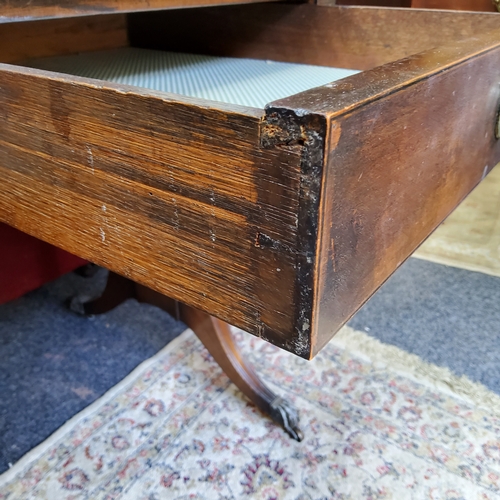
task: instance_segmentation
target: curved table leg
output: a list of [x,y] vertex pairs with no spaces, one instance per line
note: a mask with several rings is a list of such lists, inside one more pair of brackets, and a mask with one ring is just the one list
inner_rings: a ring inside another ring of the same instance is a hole
[[280,424],[290,436],[298,441],[302,441],[303,435],[298,427],[299,416],[295,407],[282,398],[273,393],[261,380],[251,365],[244,360],[233,340],[229,325],[199,310],[180,303],[146,287],[114,273],[110,272],[105,290],[99,299],[89,300],[84,297],[75,297],[69,302],[70,309],[79,314],[99,314],[104,313],[112,309],[128,298],[134,297],[140,302],[152,304],[164,310],[180,319],[193,330],[219,365],[229,378],[251,401],[276,422]]
[[109,272],[106,286],[100,297],[96,298],[83,295],[78,295],[71,298],[68,302],[68,306],[73,312],[86,315],[99,314],[105,313],[115,308],[127,299],[136,297],[136,283],[113,272]]
[[259,378],[252,366],[243,359],[233,340],[229,325],[203,312],[185,305],[180,306],[181,318],[196,334],[222,369],[234,384],[255,404],[264,412],[270,415],[272,419],[281,425],[290,436],[298,441],[303,440],[303,435],[298,427],[299,417],[296,408],[286,401],[272,392]]

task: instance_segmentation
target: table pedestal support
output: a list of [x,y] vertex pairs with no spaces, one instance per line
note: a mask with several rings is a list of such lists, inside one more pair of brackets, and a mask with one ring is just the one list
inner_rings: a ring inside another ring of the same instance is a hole
[[290,436],[298,441],[302,440],[303,436],[298,426],[299,416],[295,407],[268,388],[259,377],[252,366],[242,356],[234,342],[228,324],[201,311],[181,303],[114,273],[110,272],[105,290],[99,299],[88,301],[82,297],[74,297],[70,302],[70,309],[78,313],[88,315],[105,313],[129,298],[134,298],[141,302],[151,304],[161,308],[184,322],[188,327],[192,329],[215,360],[233,383],[260,409],[283,427]]

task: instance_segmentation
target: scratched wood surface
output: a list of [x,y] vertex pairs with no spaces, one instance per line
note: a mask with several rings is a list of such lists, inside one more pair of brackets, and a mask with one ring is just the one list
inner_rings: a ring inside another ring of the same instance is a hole
[[[312,357],[500,158],[493,131],[500,98],[499,31],[490,33],[493,14],[472,14],[481,34],[463,39],[473,22],[462,13],[443,13],[451,15],[454,37],[446,46],[385,65],[347,79],[270,104],[265,111],[204,101],[2,64],[0,70],[0,220],[264,338],[303,357]],[[288,51],[298,43],[297,23],[301,17],[308,36],[337,37],[336,31],[323,31],[327,16],[364,15],[356,8],[267,5],[261,31],[265,34],[272,18],[277,30],[255,38],[254,51],[264,57],[264,39],[270,59],[277,55],[308,63],[314,57],[329,61],[332,44],[316,45],[316,56],[308,50]],[[250,49],[249,33],[256,33],[257,6],[246,7],[248,31],[237,51]],[[386,59],[374,52],[365,57],[363,65]],[[226,22],[241,16],[239,8],[229,7]],[[396,10],[397,20],[414,14],[409,10]],[[372,9],[380,19],[392,9]],[[350,51],[358,65],[361,48]],[[395,45],[388,45],[389,54],[399,53]],[[370,29],[380,32],[373,20]],[[236,34],[244,25],[235,23]]]
[[217,110],[197,100],[108,84],[98,85],[76,77],[58,77],[32,69],[0,65],[0,219],[8,224],[186,303],[200,308],[258,335],[272,337],[278,345],[293,342],[293,324],[295,245],[300,176],[298,145],[269,150],[258,147],[261,110],[221,105]]
[[494,134],[500,100],[500,30],[439,48],[273,103],[266,111],[272,124],[280,117],[284,125],[287,120],[316,123],[307,133],[314,139],[314,134],[325,136],[323,163],[310,164],[318,173],[323,167],[321,197],[309,210],[310,215],[315,209],[319,219],[316,233],[310,234],[310,249],[316,256],[316,269],[303,285],[314,298],[312,308],[312,353],[316,353],[480,181],[500,159],[500,144]]
[[0,61],[6,63],[18,62],[30,58],[69,54],[80,52],[111,49],[128,45],[128,39],[126,21],[126,15],[95,16],[27,22],[23,23],[0,23]]
[[237,57],[245,57],[358,69],[365,70],[462,39],[497,28],[500,24],[500,17],[494,13],[441,12],[429,10],[327,6],[326,0],[318,0],[326,6],[273,4],[178,10],[155,13],[142,13],[129,15],[129,33],[131,44],[138,47]]
[[237,4],[251,3],[256,1],[265,2],[271,0],[0,0],[0,23],[4,22],[19,21],[23,22],[31,20],[50,18],[58,18],[132,12],[137,11],[153,11],[161,9],[173,9],[212,5]]

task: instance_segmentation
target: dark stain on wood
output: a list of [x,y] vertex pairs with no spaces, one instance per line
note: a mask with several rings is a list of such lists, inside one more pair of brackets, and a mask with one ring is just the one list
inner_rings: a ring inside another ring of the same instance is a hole
[[[0,109],[7,119],[0,121],[0,220],[244,329],[306,358],[314,355],[500,159],[499,143],[493,137],[500,96],[497,79],[500,65],[499,31],[491,31],[493,15],[451,13],[448,44],[273,103],[263,110],[227,105],[20,67],[0,65]],[[194,18],[184,50],[200,45],[214,32],[210,52],[326,64],[347,60],[365,67],[382,62],[390,56],[440,42],[440,35],[428,34],[422,41],[408,40],[410,21],[419,20],[417,31],[437,24],[437,13],[405,11],[288,5],[230,7],[157,17],[183,27]],[[38,25],[28,53],[40,45],[43,52],[57,50],[41,42],[54,26]],[[89,46],[89,31],[83,27],[69,45],[70,51]],[[383,51],[380,46],[388,41],[379,23],[389,19],[385,32],[405,18]],[[139,39],[134,23],[149,18],[130,16],[132,41]],[[354,40],[359,26],[366,28],[364,46]],[[352,24],[338,33],[331,28],[350,20]],[[480,33],[469,37],[472,21],[473,16]],[[29,39],[27,31],[19,31],[18,40]],[[200,13],[217,26],[216,34]],[[227,49],[228,36],[235,36],[235,43]],[[1,44],[0,54],[13,57]],[[124,33],[118,24],[116,43]]]
[[69,120],[69,109],[65,102],[64,95],[64,90],[60,87],[56,85],[49,87],[50,99],[50,112],[54,129],[66,139],[68,139],[71,132],[71,128]]
[[[29,69],[0,66],[2,77],[1,105],[12,119],[0,124],[0,168],[3,188],[0,192],[0,218],[20,229],[112,269],[141,283],[190,303],[248,331],[282,344],[293,329],[296,225],[300,153],[296,146],[268,149],[259,148],[260,111],[238,107],[222,109],[209,108],[203,101],[168,99],[161,94],[112,84],[100,85],[74,77],[63,77]],[[258,231],[279,244],[277,248],[255,247],[255,237]],[[18,89],[14,100],[9,89]]]

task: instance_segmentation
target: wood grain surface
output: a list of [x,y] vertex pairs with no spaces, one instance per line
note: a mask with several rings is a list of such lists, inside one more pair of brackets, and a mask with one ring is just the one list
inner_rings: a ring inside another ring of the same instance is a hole
[[376,6],[403,7],[445,9],[473,11],[487,11],[494,12],[496,9],[493,4],[492,0],[330,0],[332,4],[341,5],[353,5]]
[[36,21],[21,23],[0,23],[0,61],[6,63],[18,62],[30,58],[69,54],[80,52],[111,49],[128,45],[126,21],[126,15],[111,15],[107,16],[95,16],[45,21]]
[[[0,22],[23,21],[50,18],[58,18],[129,12],[140,11],[151,11],[163,9],[173,9],[212,5],[220,5],[237,3],[242,4],[254,2],[256,0],[132,0],[0,0]],[[258,0],[263,3],[270,0]]]
[[455,10],[476,11],[488,11],[495,12],[497,11],[491,0],[411,0],[411,6],[415,8],[454,9]]
[[400,7],[410,7],[412,0],[332,0],[332,4],[341,5],[356,5],[371,6]]
[[190,9],[149,14],[149,13],[129,15],[129,33],[131,45],[140,47],[237,57],[244,57],[367,70],[426,50],[449,44],[500,27],[500,17],[493,13],[438,12],[429,10],[353,7],[317,6],[309,4],[299,5],[268,4],[214,8]]
[[[500,159],[500,144],[494,133],[500,101],[500,29],[408,58],[274,103],[266,109],[272,124],[277,116],[292,122],[314,119],[328,128],[325,142],[323,164],[317,159],[314,169],[318,172],[324,168],[320,199],[315,204],[319,219],[317,233],[309,239],[320,243],[314,249],[316,269],[305,285],[315,298],[311,314],[313,353],[317,353],[332,336],[479,182]],[[312,128],[307,134],[312,135],[316,132]]]
[[[206,47],[210,51],[299,62],[333,63],[350,60],[353,65],[372,65],[441,43],[442,35],[433,33],[440,17],[449,16],[448,38],[445,45],[273,103],[262,110],[227,105],[14,66],[0,64],[0,220],[268,340],[305,358],[313,356],[475,185],[500,158],[500,149],[493,133],[500,100],[500,34],[497,15],[429,12],[382,9],[271,5],[200,9],[190,35],[185,30],[184,47],[197,46],[214,32],[214,44]],[[188,11],[179,16],[159,15],[166,39],[173,25],[186,26]],[[131,41],[144,40],[144,16],[129,15]],[[405,39],[403,25],[407,28],[417,19],[415,33],[430,31],[422,41],[408,40],[401,47],[395,42]],[[364,21],[368,42],[355,42]],[[218,22],[218,34],[207,27],[202,12],[211,23]],[[337,33],[339,19],[353,21]],[[231,51],[223,42],[235,38]]]
[[0,219],[23,231],[108,268],[169,296],[206,311],[228,322],[295,351],[293,333],[296,220],[298,210],[300,177],[299,164],[300,147],[295,145],[269,149],[259,148],[259,129],[262,110],[220,105],[218,109],[210,107],[208,102],[74,77],[58,77],[50,73],[0,64]]

